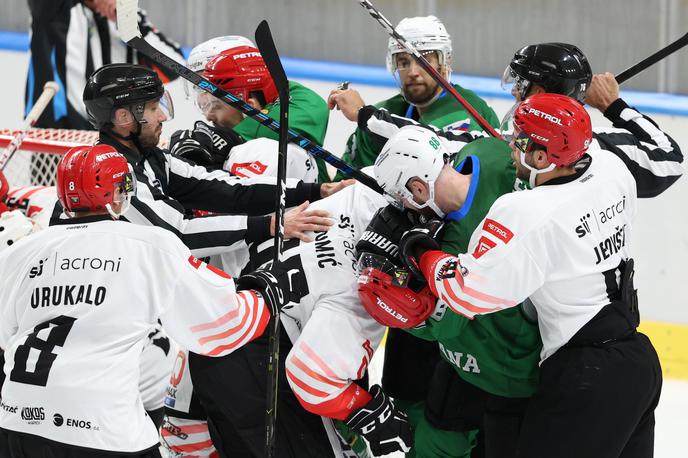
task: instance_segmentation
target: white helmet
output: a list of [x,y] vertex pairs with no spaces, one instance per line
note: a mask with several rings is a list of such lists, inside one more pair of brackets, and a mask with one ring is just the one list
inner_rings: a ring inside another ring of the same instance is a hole
[[[194,47],[190,52],[187,61],[187,67],[195,72],[199,72],[203,71],[207,63],[213,58],[222,52],[229,49],[241,46],[245,46],[256,47],[251,40],[245,37],[236,35],[231,35],[227,36],[222,36],[210,39]],[[187,97],[190,97],[193,92],[191,90],[191,84],[186,81],[184,86]]]
[[[409,125],[403,127],[391,137],[383,147],[375,162],[374,169],[377,182],[388,195],[392,197],[397,205],[406,202],[417,209],[429,207],[440,217],[445,216],[434,201],[435,190],[434,184],[445,164],[445,160],[450,156],[444,145],[433,131],[416,125]],[[409,180],[417,177],[428,184],[430,196],[428,201],[423,204],[416,203],[413,199],[413,195],[406,186]]]
[[[406,18],[402,19],[396,27],[396,31],[402,36],[414,47],[420,52],[427,51],[437,51],[440,65],[444,67],[446,75],[447,81],[451,75],[452,49],[451,38],[442,22],[436,16],[419,16],[421,17]],[[388,50],[386,60],[387,69],[394,75],[397,67],[394,55],[402,52],[406,52],[404,48],[400,46],[394,38],[390,38],[388,44]]]
[[25,216],[18,210],[4,212],[0,216],[0,251],[12,245],[22,238],[32,233],[34,229],[34,226],[31,220]]

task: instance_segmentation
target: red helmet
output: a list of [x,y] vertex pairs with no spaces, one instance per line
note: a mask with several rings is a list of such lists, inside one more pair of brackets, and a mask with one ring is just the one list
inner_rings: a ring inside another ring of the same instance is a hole
[[[58,164],[56,186],[58,198],[65,210],[69,212],[86,211],[101,211],[106,209],[111,215],[118,217],[126,211],[130,196],[135,195],[136,185],[132,170],[124,156],[111,146],[103,144],[92,146],[81,146],[70,149]],[[111,208],[112,203],[122,203],[122,209],[117,213]],[[116,196],[115,189],[119,189],[120,193]]]
[[8,209],[5,203],[7,196],[9,192],[9,185],[7,181],[5,176],[1,170],[0,173],[0,213],[2,213]]
[[377,322],[386,326],[397,328],[412,328],[423,322],[431,315],[435,308],[436,299],[426,284],[418,293],[407,286],[411,275],[408,269],[397,268],[390,262],[381,256],[363,252],[359,260],[358,295],[364,308]]
[[514,143],[523,152],[530,152],[536,144],[543,147],[546,151],[549,162],[557,166],[567,166],[574,163],[581,158],[589,146],[592,138],[592,128],[589,115],[583,106],[574,99],[563,95],[548,93],[541,93],[529,97],[517,106],[514,116]]
[[204,70],[204,76],[214,84],[244,101],[248,100],[250,92],[256,92],[262,93],[266,105],[273,102],[278,98],[278,93],[267,67],[258,49],[250,46],[239,46],[223,51],[208,62]]

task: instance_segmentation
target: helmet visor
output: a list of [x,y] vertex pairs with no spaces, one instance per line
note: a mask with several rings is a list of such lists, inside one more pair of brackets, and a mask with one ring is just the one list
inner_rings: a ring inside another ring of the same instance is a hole
[[515,89],[516,93],[520,94],[521,98],[524,99],[524,89],[527,85],[529,81],[519,76],[508,64],[503,73],[501,80],[501,88],[505,91],[509,91],[513,94]]
[[500,133],[505,141],[510,142],[514,138],[514,134],[512,128],[515,113],[519,105],[519,102],[516,102],[504,116],[501,121],[500,126]]
[[411,276],[410,271],[406,268],[396,266],[388,259],[384,256],[375,254],[368,252],[363,252],[360,256],[356,267],[358,276],[366,276],[373,269],[377,270],[388,275],[390,275],[392,284],[400,287],[407,287]]
[[169,92],[166,89],[159,101],[159,105],[161,109],[164,113],[168,121],[174,119],[174,106],[173,101]]
[[120,176],[116,177],[117,180],[114,185],[115,190],[113,197],[113,204],[119,204],[120,210],[116,213],[118,217],[126,212],[130,205],[131,198],[136,195],[137,188],[137,184],[132,167],[129,163],[128,168],[128,172],[123,172]]
[[[205,117],[206,117],[212,112],[228,106],[225,102],[204,90],[194,86],[193,89],[193,96],[194,104]],[[232,95],[242,100],[244,98],[239,94],[232,93]]]

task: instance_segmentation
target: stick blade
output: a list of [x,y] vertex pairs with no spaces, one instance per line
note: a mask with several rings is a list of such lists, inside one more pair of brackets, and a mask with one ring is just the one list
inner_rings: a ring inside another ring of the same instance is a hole
[[134,38],[141,36],[138,25],[138,0],[117,0],[117,26],[120,37],[123,41],[128,42]]
[[279,54],[277,50],[267,20],[262,20],[255,31],[255,39],[258,47],[272,77],[279,94],[280,100],[289,100],[289,93],[288,80],[286,74],[279,58]]

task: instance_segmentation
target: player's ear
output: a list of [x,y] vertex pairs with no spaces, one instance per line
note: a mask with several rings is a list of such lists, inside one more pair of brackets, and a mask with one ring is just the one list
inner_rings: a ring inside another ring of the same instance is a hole
[[125,126],[134,122],[134,118],[130,110],[123,108],[117,108],[114,112],[112,116],[113,124],[116,126]]
[[409,180],[407,184],[407,189],[409,189],[414,196],[414,197],[418,198],[421,202],[429,198],[429,189],[426,183],[420,179],[414,177]]

